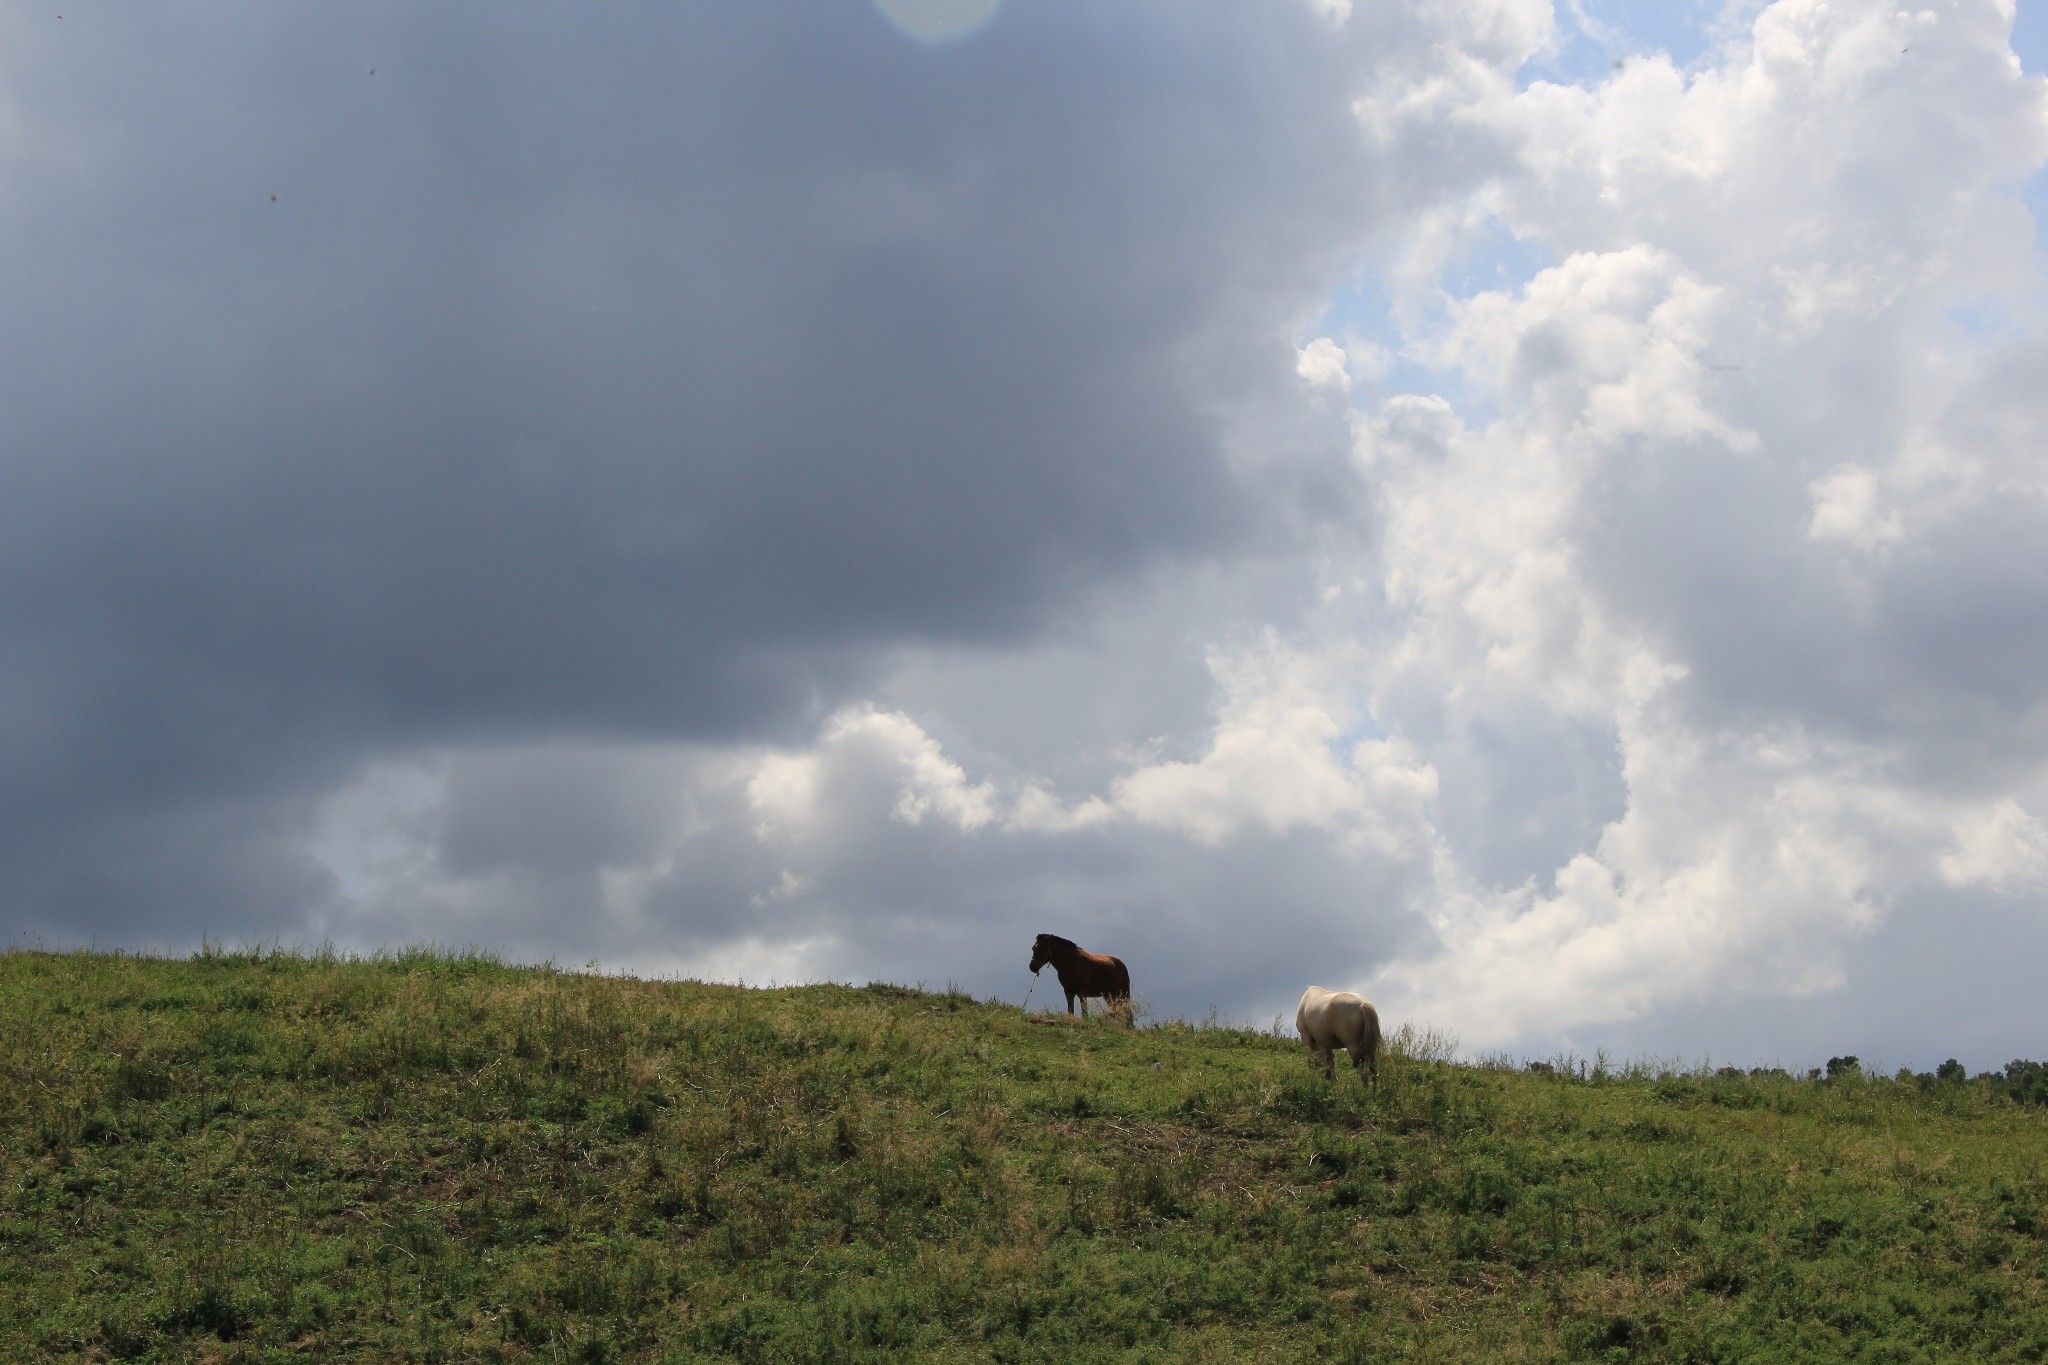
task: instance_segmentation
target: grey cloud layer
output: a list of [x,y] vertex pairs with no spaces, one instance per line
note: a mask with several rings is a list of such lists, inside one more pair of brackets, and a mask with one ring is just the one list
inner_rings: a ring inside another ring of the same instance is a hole
[[[1227,6],[1014,6],[976,40],[936,50],[905,41],[864,6],[685,5],[601,21],[533,5],[451,18],[400,6],[9,21],[0,272],[0,786],[8,927],[62,936],[290,922],[271,804],[331,784],[380,751],[550,733],[727,736],[794,731],[872,673],[875,649],[903,641],[1000,641],[1041,628],[1080,592],[1164,555],[1212,552],[1256,531],[1272,500],[1232,470],[1227,432],[1289,393],[1286,335],[1371,207],[1333,46],[1307,14],[1255,15]],[[145,890],[167,861],[190,869],[188,898]],[[200,807],[216,825],[205,858],[182,846]]]

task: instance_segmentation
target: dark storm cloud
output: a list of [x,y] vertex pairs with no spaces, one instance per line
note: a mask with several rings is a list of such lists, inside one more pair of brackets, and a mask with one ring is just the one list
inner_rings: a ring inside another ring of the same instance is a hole
[[1030,5],[949,48],[905,42],[866,6],[697,5],[588,13],[533,6],[435,13],[404,6],[84,14],[7,23],[0,230],[0,894],[10,931],[296,925],[312,872],[289,857],[293,804],[380,751],[555,733],[712,737],[794,731],[866,675],[878,646],[1028,635],[1093,584],[1175,554],[1208,552],[1256,530],[1269,501],[1226,463],[1221,413],[1259,410],[1291,384],[1285,341],[1370,205],[1336,48],[1304,7]]

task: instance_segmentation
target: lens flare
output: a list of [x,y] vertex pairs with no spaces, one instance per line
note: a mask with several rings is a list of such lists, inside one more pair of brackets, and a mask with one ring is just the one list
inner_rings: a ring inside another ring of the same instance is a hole
[[962,38],[987,23],[999,8],[1000,0],[875,0],[878,9],[900,32],[927,43],[942,43]]

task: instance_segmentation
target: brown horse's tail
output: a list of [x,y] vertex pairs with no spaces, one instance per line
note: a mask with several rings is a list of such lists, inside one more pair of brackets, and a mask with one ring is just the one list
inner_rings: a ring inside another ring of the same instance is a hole
[[1131,989],[1128,968],[1121,959],[1112,956],[1113,970],[1106,994],[1109,1001],[1122,1001],[1127,1022],[1135,1028],[1135,1018],[1131,1000]]

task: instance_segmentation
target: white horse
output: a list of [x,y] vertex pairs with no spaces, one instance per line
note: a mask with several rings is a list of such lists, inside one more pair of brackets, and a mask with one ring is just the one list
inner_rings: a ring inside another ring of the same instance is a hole
[[1297,1028],[1314,1064],[1329,1077],[1334,1077],[1334,1049],[1341,1045],[1347,1052],[1363,1083],[1377,1086],[1377,1059],[1381,1045],[1381,1028],[1376,1008],[1361,996],[1350,992],[1334,992],[1312,985],[1302,994],[1297,1013]]

